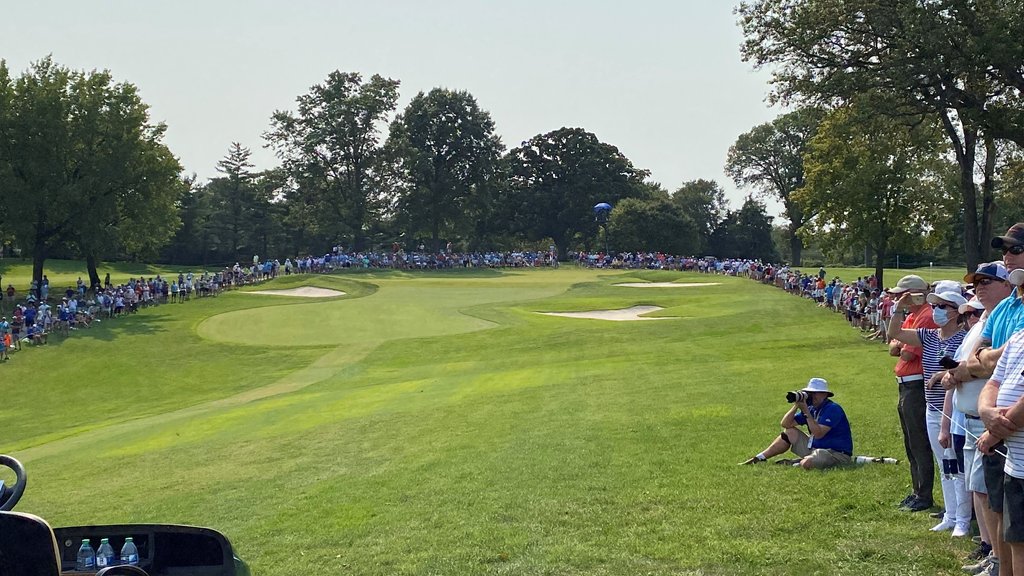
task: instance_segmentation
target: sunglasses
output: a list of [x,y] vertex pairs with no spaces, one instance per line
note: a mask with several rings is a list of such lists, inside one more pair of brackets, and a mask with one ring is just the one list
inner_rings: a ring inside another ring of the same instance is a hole
[[936,309],[943,309],[958,310],[958,306],[956,306],[948,304],[932,304],[931,307],[933,310]]
[[990,278],[979,278],[974,283],[975,286],[987,286],[996,282],[1003,282],[1003,280],[996,279]]
[[1024,245],[1020,244],[1008,247],[1004,246],[1001,249],[1003,254],[1012,253],[1010,254],[1019,255],[1024,254]]
[[983,312],[982,310],[972,310],[964,314],[965,317],[975,317],[979,318],[982,316]]

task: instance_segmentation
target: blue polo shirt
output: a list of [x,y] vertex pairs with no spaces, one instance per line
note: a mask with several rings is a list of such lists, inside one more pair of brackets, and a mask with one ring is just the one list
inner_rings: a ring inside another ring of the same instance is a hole
[[1002,300],[991,312],[982,333],[982,337],[990,341],[992,348],[1001,348],[1014,333],[1024,328],[1024,303],[1021,299],[1019,288],[1013,291],[1011,295]]
[[[843,409],[837,404],[829,399],[826,399],[819,409],[810,405],[809,410],[819,424],[830,427],[829,431],[822,438],[818,439],[811,436],[810,449],[828,449],[838,451],[853,456],[853,447],[852,432],[847,418]],[[807,416],[799,411],[795,416],[795,421],[800,425],[807,425]]]

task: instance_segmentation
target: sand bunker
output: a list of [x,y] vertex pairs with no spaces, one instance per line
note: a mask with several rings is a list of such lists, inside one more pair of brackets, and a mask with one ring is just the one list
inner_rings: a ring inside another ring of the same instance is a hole
[[626,287],[649,288],[683,288],[692,287],[713,286],[720,285],[720,283],[686,283],[664,282],[635,282],[633,283],[625,283],[615,284],[612,286]]
[[629,308],[616,310],[598,310],[582,312],[567,312],[563,313],[543,312],[541,314],[552,316],[620,321],[666,320],[676,319],[672,317],[641,317],[640,315],[656,311],[662,310],[662,307],[654,306],[634,306]]
[[258,294],[284,296],[291,296],[315,298],[323,298],[341,296],[345,295],[345,292],[334,290],[307,286],[284,290],[269,290],[242,292],[249,294]]

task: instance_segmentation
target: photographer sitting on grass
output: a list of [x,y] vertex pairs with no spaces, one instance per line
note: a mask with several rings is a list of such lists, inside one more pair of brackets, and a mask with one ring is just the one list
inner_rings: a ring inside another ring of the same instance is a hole
[[[828,389],[828,382],[821,378],[811,378],[803,390],[787,393],[787,400],[794,404],[781,420],[783,431],[764,451],[740,464],[745,465],[760,463],[790,450],[800,458],[791,460],[781,459],[775,463],[799,466],[806,470],[823,469],[851,463],[853,443],[850,425],[843,409],[830,399],[834,394]],[[810,436],[797,427],[807,425]]]

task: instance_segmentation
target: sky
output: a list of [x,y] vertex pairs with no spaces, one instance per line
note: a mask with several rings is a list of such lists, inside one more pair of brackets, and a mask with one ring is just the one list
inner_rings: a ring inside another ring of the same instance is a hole
[[[189,172],[204,179],[216,176],[215,166],[234,141],[250,149],[257,171],[279,164],[262,137],[275,110],[295,110],[295,99],[335,70],[388,77],[401,81],[399,111],[418,93],[437,87],[469,91],[492,117],[505,146],[511,148],[534,136],[564,127],[581,127],[612,145],[671,192],[689,180],[704,178],[721,183],[733,208],[738,208],[749,190],[739,190],[723,172],[728,149],[739,135],[783,113],[767,106],[768,74],[740,60],[741,33],[730,0],[522,0],[501,2],[486,0],[269,1],[177,0],[173,2],[52,0],[8,3],[0,27],[0,56],[17,75],[48,54],[66,68],[111,71],[116,79],[137,85],[154,121],[168,124],[165,142]],[[769,214],[780,215],[780,204],[768,201]]]

